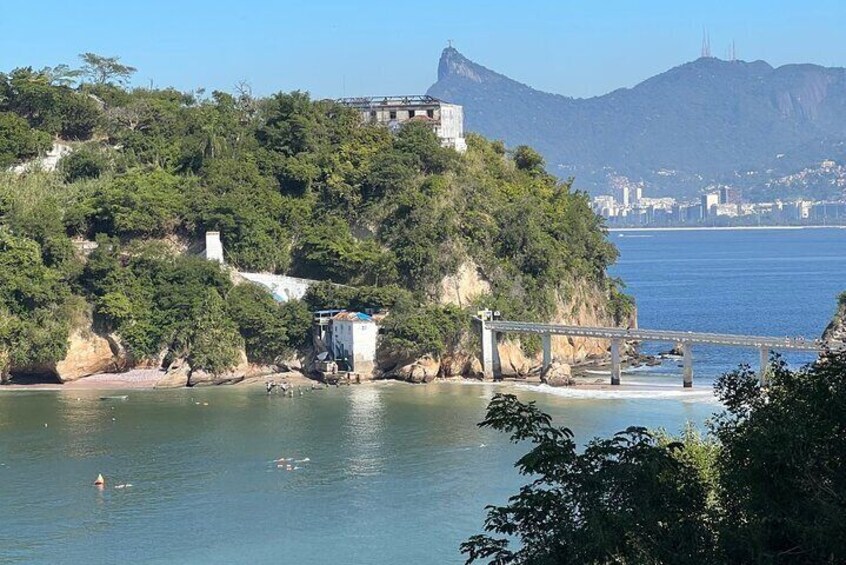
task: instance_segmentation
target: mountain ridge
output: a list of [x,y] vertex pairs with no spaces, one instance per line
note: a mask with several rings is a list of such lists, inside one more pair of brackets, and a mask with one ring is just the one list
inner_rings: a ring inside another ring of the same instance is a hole
[[575,98],[538,90],[476,63],[451,47],[444,50],[439,61],[437,81],[427,93],[464,106],[467,129],[505,140],[508,145],[528,144],[536,147],[546,158],[550,168],[561,176],[576,176],[577,185],[595,193],[608,192],[611,177],[623,176],[635,182],[644,182],[651,195],[693,196],[710,184],[727,183],[746,189],[766,183],[773,175],[782,176],[826,159],[842,158],[846,141],[846,68],[795,63],[774,67],[763,61],[727,61],[708,57],[684,63],[636,84],[590,98]]

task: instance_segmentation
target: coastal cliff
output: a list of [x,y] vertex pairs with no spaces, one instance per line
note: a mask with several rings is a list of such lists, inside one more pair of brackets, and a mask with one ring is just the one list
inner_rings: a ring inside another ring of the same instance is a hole
[[846,348],[846,291],[840,295],[838,302],[838,308],[836,313],[832,320],[826,328],[822,335],[822,339],[828,347],[833,349],[842,348]]
[[[0,108],[28,148],[7,157],[11,165],[33,158],[50,139],[71,143],[75,150],[59,158],[55,170],[0,173],[0,372],[32,370],[46,379],[68,381],[101,370],[172,367],[170,382],[198,385],[236,380],[245,355],[251,365],[268,366],[296,351],[304,353],[316,310],[389,311],[379,335],[395,364],[381,372],[423,381],[439,376],[480,374],[470,317],[480,308],[490,308],[513,320],[611,324],[627,318],[618,282],[606,274],[618,253],[580,187],[549,172],[540,154],[529,146],[511,147],[469,132],[457,151],[429,119],[410,119],[395,128],[368,118],[355,103],[314,100],[305,92],[278,93],[261,99],[218,92],[207,98],[170,89],[125,89],[118,85],[58,85],[44,72],[21,66],[14,75],[15,84],[40,84],[45,92],[34,109],[6,73],[0,73]],[[191,243],[201,242],[207,232],[218,232],[225,252],[217,258],[236,271],[281,274],[325,283],[301,300],[285,301],[254,285],[236,284],[218,262],[198,257]],[[525,337],[523,342],[504,341],[502,356],[511,372],[521,374],[534,363],[538,344]],[[554,352],[561,360],[576,361],[604,353],[602,343],[557,338]],[[92,313],[94,333],[76,324],[73,317],[83,307]],[[74,240],[84,242],[85,253],[75,251]],[[402,110],[410,118],[417,109]]]

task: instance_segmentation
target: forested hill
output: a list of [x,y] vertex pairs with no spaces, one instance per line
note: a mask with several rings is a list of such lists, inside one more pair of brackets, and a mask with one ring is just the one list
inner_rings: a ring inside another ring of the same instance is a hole
[[747,62],[702,58],[666,71],[635,86],[586,100],[540,92],[471,61],[453,48],[445,49],[440,59],[437,81],[427,93],[464,106],[467,129],[504,141],[510,146],[530,143],[546,157],[552,171],[563,177],[576,176],[580,187],[603,192],[612,176],[623,175],[635,181],[646,181],[650,195],[692,194],[712,182],[724,182],[744,188],[761,185],[828,159],[843,160],[846,147],[846,69],[805,65],[786,65],[775,69],[763,61]]
[[[245,90],[237,94],[123,87],[134,70],[115,59],[86,54],[80,71],[65,66],[36,70],[22,67],[0,75],[0,164],[3,168],[35,158],[57,141],[73,149],[52,172],[0,173],[0,369],[30,366],[62,358],[71,326],[92,312],[96,330],[118,334],[131,359],[188,357],[194,367],[218,370],[232,364],[245,343],[250,360],[265,361],[304,341],[310,322],[308,307],[390,306],[397,343],[431,352],[443,346],[444,334],[468,319],[459,309],[436,306],[440,281],[470,261],[492,288],[480,301],[515,316],[539,319],[551,316],[557,299],[573,281],[586,282],[605,293],[608,308],[627,306],[605,271],[617,256],[585,196],[545,172],[541,157],[527,146],[509,154],[501,144],[470,135],[466,156],[444,148],[426,125],[411,124],[394,133],[387,128],[362,124],[357,112],[330,101],[313,101],[303,92],[281,93],[259,100]],[[345,284],[347,289],[319,288],[305,305],[277,306],[269,296],[236,286],[215,265],[189,256],[185,251],[200,243],[206,230],[221,230],[228,263],[242,270],[286,273]],[[97,240],[98,248],[85,260],[76,249],[84,241]]]

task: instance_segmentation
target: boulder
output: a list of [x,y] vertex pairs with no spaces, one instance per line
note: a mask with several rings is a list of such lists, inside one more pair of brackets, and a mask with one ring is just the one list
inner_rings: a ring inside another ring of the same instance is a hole
[[164,376],[155,383],[155,388],[179,388],[188,386],[189,378],[191,372],[191,368],[187,360],[182,359],[178,359],[170,364]]
[[276,367],[279,372],[303,372],[303,365],[300,359],[293,357],[292,358],[282,359],[277,359],[276,363]]
[[533,361],[527,358],[520,345],[519,341],[504,340],[497,344],[500,364],[499,374],[503,377],[514,377],[523,378],[527,376],[531,370]]
[[83,377],[102,372],[109,372],[115,370],[114,356],[109,341],[105,338],[89,330],[79,329],[72,332],[69,338],[67,354],[64,359],[47,368],[51,372],[63,383],[76,380]]
[[554,387],[565,386],[571,386],[575,384],[575,380],[571,377],[571,365],[555,360],[542,372],[541,377],[542,382]]
[[427,355],[412,363],[401,367],[396,374],[398,378],[413,383],[428,383],[435,379],[438,375],[441,367],[440,362]]
[[467,361],[462,375],[468,378],[481,379],[485,378],[482,364],[480,360],[475,356],[471,356]]
[[237,383],[243,380],[251,370],[245,352],[241,349],[240,356],[240,360],[237,366],[229,370],[217,373],[211,373],[201,370],[191,370],[187,384],[192,387],[197,386],[224,385]]

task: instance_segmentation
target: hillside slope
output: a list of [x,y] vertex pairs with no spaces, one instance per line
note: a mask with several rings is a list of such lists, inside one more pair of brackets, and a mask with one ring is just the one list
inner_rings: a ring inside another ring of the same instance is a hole
[[437,81],[427,93],[465,106],[466,128],[505,141],[510,146],[529,143],[545,155],[551,170],[564,177],[576,176],[579,186],[603,192],[612,173],[647,182],[652,195],[689,195],[711,182],[727,182],[743,187],[762,183],[826,159],[841,158],[846,150],[846,69],[807,65],[787,65],[775,68],[764,62],[725,61],[714,58],[701,58],[674,68],[634,86],[589,99],[577,99],[540,92],[469,60],[452,47],[442,51]]

